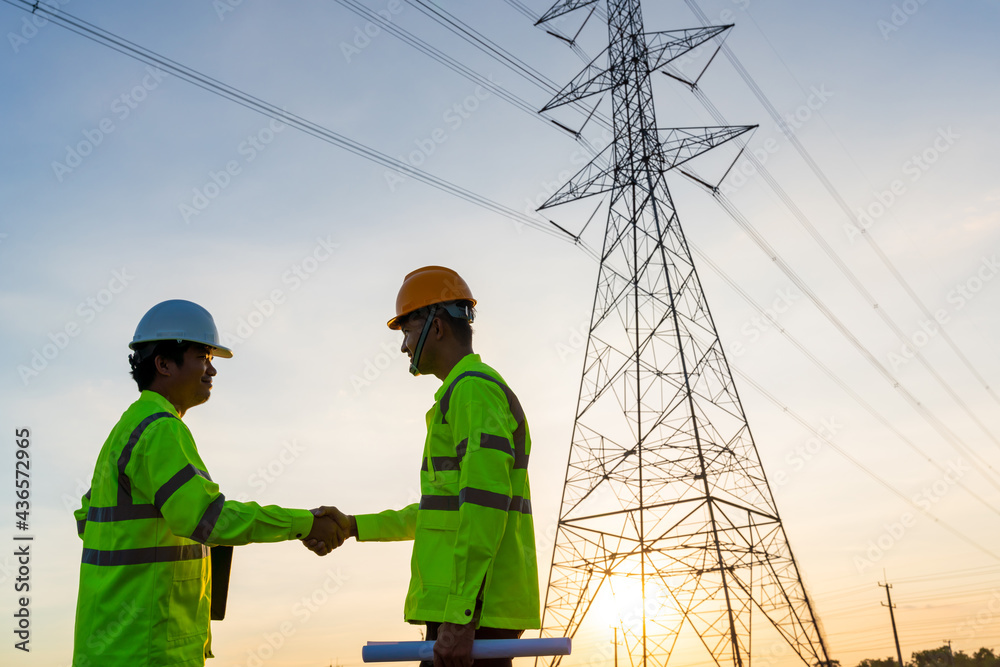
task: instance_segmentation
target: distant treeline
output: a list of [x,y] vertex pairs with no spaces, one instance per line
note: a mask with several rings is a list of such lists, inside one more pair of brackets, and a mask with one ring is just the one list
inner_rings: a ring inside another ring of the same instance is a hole
[[[907,662],[904,667],[1000,667],[1000,658],[993,649],[981,648],[971,655],[959,650],[953,652],[946,644],[941,647],[912,653],[912,660]],[[882,659],[866,659],[859,662],[857,667],[899,667],[898,661],[894,656]]]

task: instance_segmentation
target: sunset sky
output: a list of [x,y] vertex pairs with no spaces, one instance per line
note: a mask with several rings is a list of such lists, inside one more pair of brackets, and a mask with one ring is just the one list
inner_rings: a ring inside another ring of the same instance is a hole
[[[0,142],[0,426],[7,458],[0,551],[0,616],[8,620],[0,661],[6,665],[69,666],[81,547],[72,517],[103,441],[137,392],[127,373],[127,345],[144,311],[166,298],[191,299],[210,310],[235,357],[220,360],[212,400],[185,416],[209,470],[227,497],[304,509],[331,503],[352,514],[401,507],[417,498],[423,420],[439,381],[409,376],[397,333],[386,328],[402,276],[420,266],[440,263],[463,274],[479,301],[474,348],[506,378],[524,405],[533,438],[531,478],[543,599],[598,271],[596,261],[536,215],[544,231],[471,204],[40,19],[11,3],[0,4]],[[643,4],[647,32],[703,25],[695,7],[713,24],[736,23],[726,42],[737,62],[719,53],[693,91],[664,75],[654,79],[659,127],[716,125],[704,98],[732,124],[760,124],[747,147],[767,174],[742,157],[722,186],[726,198],[771,250],[765,252],[714,197],[678,173],[668,181],[792,548],[834,658],[845,667],[895,653],[883,588],[890,581],[903,656],[951,641],[957,651],[1000,646],[1000,189],[996,177],[1000,3],[887,0],[806,3],[789,0],[675,0]],[[529,214],[588,159],[587,149],[558,127],[446,67],[338,2],[270,3],[254,0],[89,3],[61,1],[62,10],[266,102],[523,214]],[[240,547],[235,553],[227,619],[212,625],[216,667],[360,665],[365,640],[419,639],[419,629],[402,621],[410,545],[352,543],[322,559],[295,543]],[[437,3],[560,88],[587,64],[566,43],[531,25],[546,1]],[[542,86],[443,28],[407,0],[358,0],[537,110],[552,97]],[[14,432],[31,430],[31,653],[14,650]],[[604,618],[576,638],[572,665],[608,664],[611,624]],[[578,38],[591,59],[607,44],[606,25],[595,15]],[[754,644],[755,665],[796,665],[784,646]],[[545,215],[575,234],[587,223],[587,208],[570,206]],[[850,276],[846,278],[790,209],[800,210]],[[605,223],[599,214],[582,235],[587,246],[600,248]],[[609,140],[593,120],[583,133],[598,150]],[[551,26],[563,34],[576,33],[582,13]],[[720,165],[711,159],[691,166],[707,178]],[[568,112],[552,116],[577,129],[584,117]],[[794,130],[794,143],[774,123],[772,109]],[[672,665],[705,664],[678,654]],[[773,316],[756,311],[733,285]]]

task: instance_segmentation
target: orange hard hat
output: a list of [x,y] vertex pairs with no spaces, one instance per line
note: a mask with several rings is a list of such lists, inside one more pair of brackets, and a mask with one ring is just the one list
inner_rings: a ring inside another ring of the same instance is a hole
[[396,315],[387,322],[390,329],[399,330],[401,318],[423,307],[435,304],[460,300],[469,301],[475,307],[476,302],[467,283],[453,270],[439,266],[428,266],[416,270],[406,275],[396,298]]

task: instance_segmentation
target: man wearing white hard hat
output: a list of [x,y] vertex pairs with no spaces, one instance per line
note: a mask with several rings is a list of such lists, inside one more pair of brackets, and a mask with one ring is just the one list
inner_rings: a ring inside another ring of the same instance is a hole
[[[112,430],[98,456],[91,487],[75,514],[83,546],[74,643],[73,666],[204,665],[206,657],[212,657],[210,619],[221,619],[225,609],[212,598],[212,552],[231,556],[231,545],[313,538],[321,543],[320,553],[342,544],[346,530],[319,510],[292,509],[227,500],[206,470],[190,431],[181,419],[189,409],[208,401],[216,372],[212,357],[232,358],[232,352],[221,344],[211,313],[191,301],[171,300],[152,307],[140,321],[131,344],[130,371],[141,393]],[[228,580],[228,570],[218,573]]]

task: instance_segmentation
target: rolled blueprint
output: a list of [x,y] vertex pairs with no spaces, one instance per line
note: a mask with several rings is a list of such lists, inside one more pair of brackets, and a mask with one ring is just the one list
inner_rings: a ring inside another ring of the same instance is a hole
[[[568,655],[571,651],[571,639],[566,637],[558,638],[481,640],[473,641],[472,659],[507,658],[558,655]],[[364,662],[386,662],[432,660],[434,641],[407,641],[403,642],[370,642],[362,648],[362,658]]]

